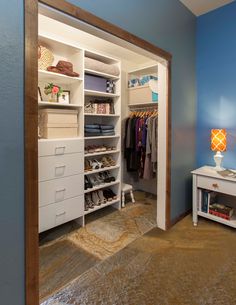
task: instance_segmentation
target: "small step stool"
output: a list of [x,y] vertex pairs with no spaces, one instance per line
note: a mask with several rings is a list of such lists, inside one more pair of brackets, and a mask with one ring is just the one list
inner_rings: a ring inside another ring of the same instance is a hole
[[133,186],[129,184],[122,183],[122,189],[121,187],[122,195],[122,207],[125,207],[125,193],[130,192],[130,196],[131,196],[132,203],[135,203],[135,201],[133,193]]

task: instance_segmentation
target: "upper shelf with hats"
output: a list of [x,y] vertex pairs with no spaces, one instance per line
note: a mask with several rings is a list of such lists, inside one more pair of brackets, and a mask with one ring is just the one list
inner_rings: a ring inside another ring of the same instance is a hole
[[61,84],[70,84],[77,81],[82,81],[83,77],[83,50],[75,46],[67,44],[63,42],[44,36],[39,36],[38,55],[39,80],[49,82],[55,82],[60,85]]

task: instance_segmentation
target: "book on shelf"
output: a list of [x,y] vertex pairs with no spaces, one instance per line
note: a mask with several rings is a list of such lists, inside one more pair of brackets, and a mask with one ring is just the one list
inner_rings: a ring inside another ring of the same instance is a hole
[[209,213],[213,215],[227,220],[231,220],[232,216],[234,212],[234,209],[231,207],[222,204],[216,203],[214,203],[209,205]]
[[202,190],[202,207],[201,205],[202,212],[209,213],[209,208],[210,204],[214,203],[216,200],[217,193],[213,191],[206,190]]

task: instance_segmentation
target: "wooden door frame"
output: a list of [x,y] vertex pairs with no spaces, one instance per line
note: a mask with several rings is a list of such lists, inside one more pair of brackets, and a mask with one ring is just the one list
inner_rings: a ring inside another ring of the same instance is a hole
[[38,97],[37,93],[38,81],[37,64],[38,66],[38,3],[41,3],[75,18],[104,31],[132,44],[152,53],[166,60],[168,64],[168,94],[166,130],[167,131],[166,164],[166,228],[171,227],[170,211],[171,213],[171,61],[172,57],[171,54],[140,38],[82,9],[63,0],[25,0],[25,20],[24,24],[25,30],[25,65],[24,78],[25,82],[24,97],[24,127],[25,131],[24,157],[25,163],[24,167],[25,173],[25,179],[24,183],[25,187],[25,273],[26,305],[39,305],[39,258],[38,227]]

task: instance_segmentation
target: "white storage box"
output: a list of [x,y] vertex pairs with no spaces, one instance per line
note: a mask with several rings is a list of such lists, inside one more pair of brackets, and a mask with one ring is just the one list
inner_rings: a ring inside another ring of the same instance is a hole
[[129,104],[140,104],[145,103],[158,102],[158,95],[156,92],[152,91],[150,86],[148,85],[143,85],[145,86],[141,86],[133,87],[128,89],[129,93]]
[[68,138],[77,137],[78,133],[78,110],[52,109],[43,109],[39,111],[39,133],[41,138],[45,138],[49,139],[54,138]]

